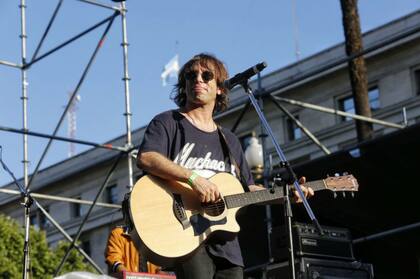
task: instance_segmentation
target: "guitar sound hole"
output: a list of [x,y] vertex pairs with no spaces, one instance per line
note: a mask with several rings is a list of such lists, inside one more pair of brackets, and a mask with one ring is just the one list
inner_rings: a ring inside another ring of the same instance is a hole
[[225,209],[225,205],[224,200],[217,201],[219,202],[208,204],[203,204],[204,211],[209,215],[212,216],[217,216],[223,213]]

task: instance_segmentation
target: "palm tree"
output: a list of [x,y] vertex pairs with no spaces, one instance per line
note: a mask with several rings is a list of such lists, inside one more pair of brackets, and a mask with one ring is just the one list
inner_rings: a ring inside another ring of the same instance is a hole
[[[367,71],[365,61],[363,56],[358,56],[348,62],[348,66],[356,114],[371,117],[371,112],[368,95]],[[359,15],[357,5],[357,0],[340,0],[343,17],[343,24],[345,37],[346,55],[351,56],[357,54],[363,51],[363,47]],[[371,123],[358,120],[356,120],[356,127],[358,140],[362,141],[373,137],[373,129]]]

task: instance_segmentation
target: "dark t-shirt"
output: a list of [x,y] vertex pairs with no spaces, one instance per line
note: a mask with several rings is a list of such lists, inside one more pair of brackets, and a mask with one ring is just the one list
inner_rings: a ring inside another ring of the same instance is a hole
[[[229,172],[235,176],[235,170],[224,153],[218,131],[210,132],[206,132],[199,129],[194,126],[181,114],[177,111],[173,110],[159,114],[151,121],[146,130],[143,141],[138,152],[156,151],[183,167],[194,170],[200,175],[204,177],[209,178],[217,173],[224,172]],[[225,258],[234,264],[243,266],[243,262],[237,238],[236,237],[232,240],[226,241],[211,239],[207,248],[213,255]],[[236,136],[229,130],[222,128],[224,134],[230,151],[238,165],[246,185],[250,185],[254,184],[252,177],[243,154],[241,146]]]

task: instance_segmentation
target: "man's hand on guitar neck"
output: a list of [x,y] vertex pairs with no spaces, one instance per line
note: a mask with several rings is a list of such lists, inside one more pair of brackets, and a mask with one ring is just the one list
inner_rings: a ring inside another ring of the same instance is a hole
[[[313,189],[309,187],[305,187],[304,184],[306,182],[306,178],[305,177],[301,177],[299,180],[299,183],[304,194],[306,198],[309,198],[313,196],[314,195],[314,191]],[[251,192],[267,189],[263,187],[258,185],[250,185],[248,186]],[[302,201],[297,191],[295,189],[293,192],[293,201],[296,203],[301,203]]]
[[[197,194],[199,199],[202,203],[210,203],[215,202],[220,199],[220,193],[217,185],[213,183],[205,178],[197,175],[194,180],[190,185]],[[304,194],[306,198],[311,198],[314,194],[314,190],[309,187],[305,187],[304,184],[306,181],[306,177],[302,177],[299,179],[299,183]],[[257,185],[249,185],[249,190],[252,192],[266,189],[264,187]],[[298,193],[295,189],[293,192],[293,201],[296,203],[301,203],[302,201]]]
[[[314,190],[310,187],[305,187],[304,185],[306,181],[306,179],[305,177],[301,177],[300,179],[299,177],[299,184],[305,196],[305,198],[309,198],[313,196],[314,194]],[[293,193],[294,197],[294,202],[299,203],[303,202],[302,201],[301,197],[299,195],[298,191],[294,190]]]

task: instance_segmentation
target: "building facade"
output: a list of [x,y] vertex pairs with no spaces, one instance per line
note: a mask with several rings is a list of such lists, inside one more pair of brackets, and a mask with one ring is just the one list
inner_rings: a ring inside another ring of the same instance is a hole
[[[369,92],[369,100],[374,118],[394,123],[411,125],[420,121],[420,10],[364,34],[364,49],[374,49],[365,55],[368,72]],[[346,62],[340,62],[346,59],[344,44],[339,44],[298,62],[270,73],[249,84],[262,96],[282,97],[333,109],[354,113],[354,107]],[[32,192],[93,201],[117,157],[117,151],[94,148],[40,171],[32,185]],[[354,121],[341,116],[281,103],[333,153],[356,143],[356,134]],[[303,162],[324,156],[324,152],[305,135],[278,107],[275,103],[264,97],[261,101],[268,121],[287,158],[293,163]],[[96,206],[83,228],[81,239],[82,247],[105,272],[106,268],[103,255],[108,235],[112,227],[122,222],[121,210]],[[230,94],[230,106],[228,110],[216,116],[218,123],[228,128],[233,127],[236,121],[240,119],[235,132],[245,145],[249,136],[261,134],[261,124],[256,114],[251,107],[239,118],[248,98],[241,88],[236,88]],[[71,235],[75,235],[88,209],[88,205],[48,200],[38,200],[59,224]],[[126,160],[121,160],[111,177],[100,197],[101,202],[120,204],[128,188]],[[32,208],[31,224],[46,231],[49,242],[53,245],[63,238],[62,234],[54,228],[38,209]],[[0,194],[0,211],[23,222],[23,211],[17,196]],[[374,124],[375,138],[396,130],[395,128]],[[273,162],[279,161],[270,140],[266,140],[265,150]],[[133,132],[133,142],[138,145],[142,139],[145,127],[141,127]],[[116,146],[125,146],[125,137],[121,136],[109,142]],[[134,176],[135,181],[140,175],[140,170],[136,170]],[[10,184],[3,187],[15,189],[14,185]]]

